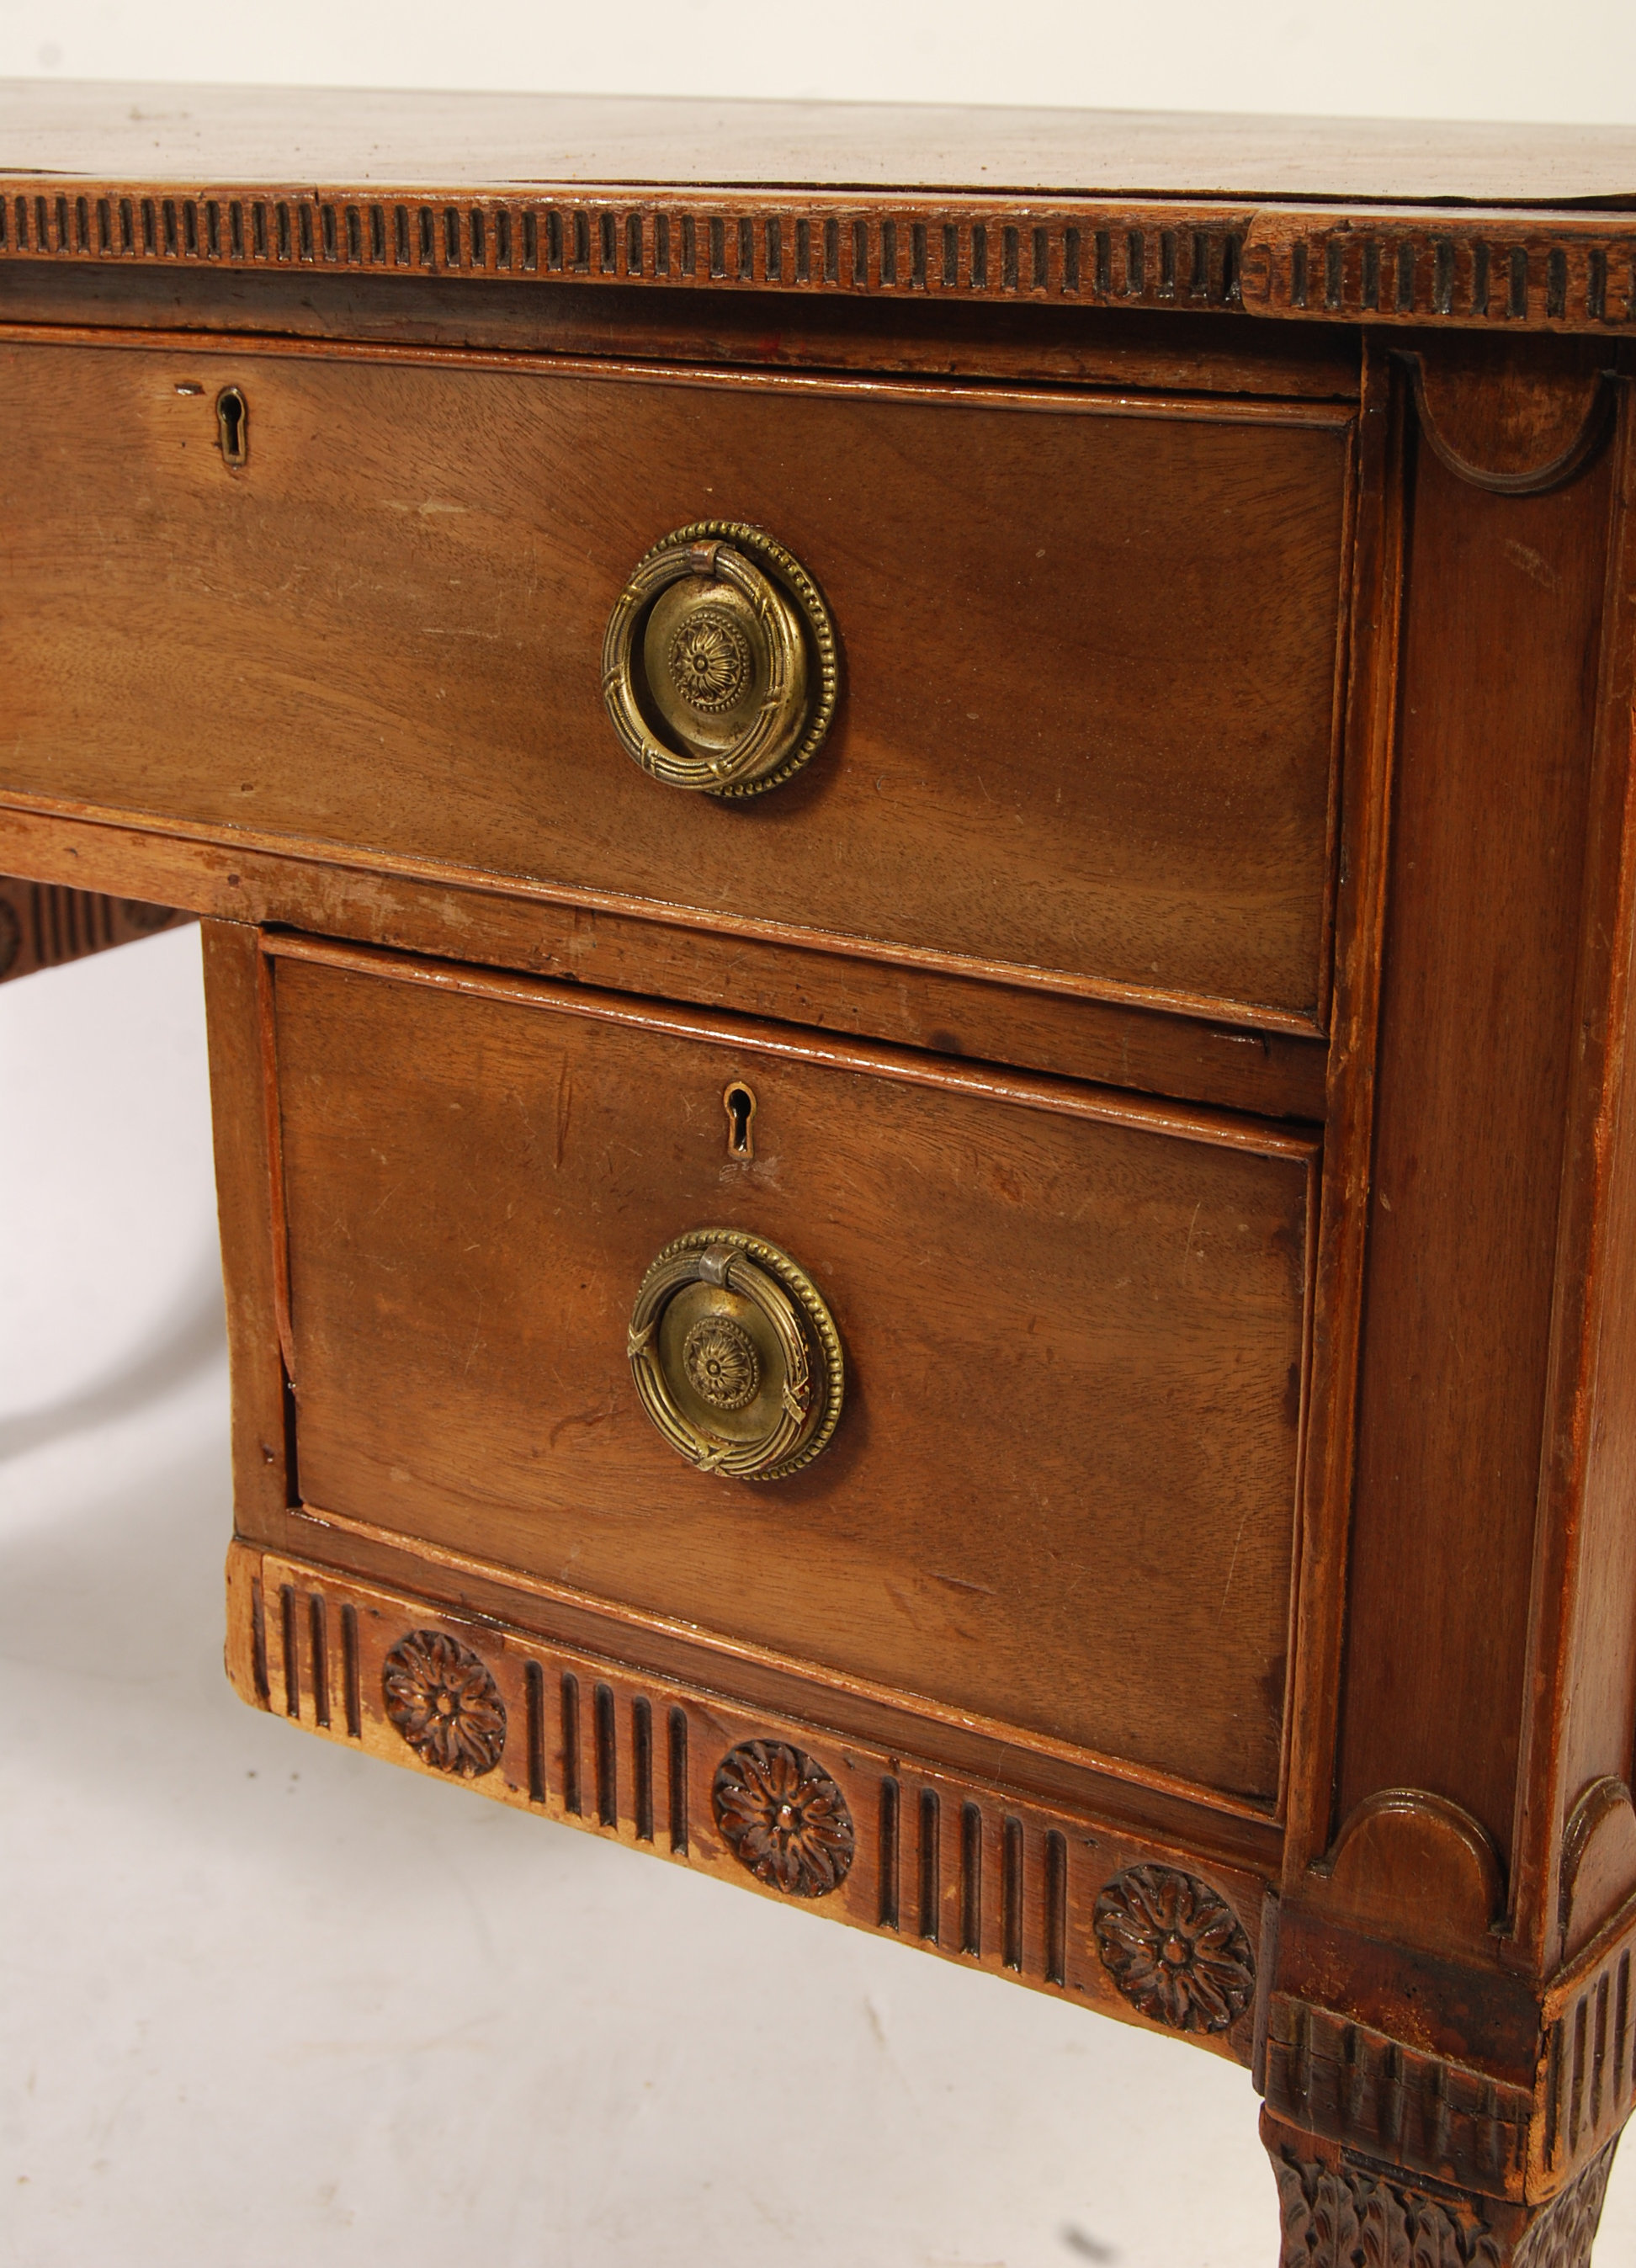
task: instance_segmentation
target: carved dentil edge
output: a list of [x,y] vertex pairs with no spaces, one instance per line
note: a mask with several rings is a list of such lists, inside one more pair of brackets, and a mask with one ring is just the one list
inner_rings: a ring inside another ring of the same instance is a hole
[[4,185],[0,258],[608,284],[1227,310],[1308,321],[1618,334],[1636,325],[1636,234],[1595,214],[1309,208],[1044,195],[1014,199],[962,193],[712,191],[557,186],[534,195],[378,187],[172,183],[16,176]]
[[1316,208],[1284,207],[1257,211],[1247,232],[1242,288],[1246,308],[1271,316],[1506,335],[1529,329],[1607,335],[1636,323],[1636,233],[1603,216],[1468,210],[1417,214],[1390,208],[1357,208],[1344,217]]
[[193,920],[194,916],[143,902],[0,874],[0,983]]
[[243,1699],[322,1735],[546,1817],[590,1830],[1122,2018],[1183,2036],[1243,2065],[1250,2061],[1263,1881],[1237,1867],[1209,1866],[1150,1839],[804,1723],[450,1609],[424,1598],[235,1542],[228,1561],[228,1675]]
[[1509,2082],[1273,1987],[1269,1992],[1260,2056],[1263,2090],[1271,2113],[1316,2138],[1474,2191],[1539,2204],[1574,2181],[1610,2146],[1636,2107],[1636,1896],[1594,1940],[1541,1988],[1539,2024],[1531,2083]]
[[1269,2109],[1291,2124],[1426,2176],[1467,2188],[1520,2199],[1525,2195],[1535,2095],[1529,2087],[1510,2084],[1275,1990],[1270,1996],[1264,2054],[1264,2094]]

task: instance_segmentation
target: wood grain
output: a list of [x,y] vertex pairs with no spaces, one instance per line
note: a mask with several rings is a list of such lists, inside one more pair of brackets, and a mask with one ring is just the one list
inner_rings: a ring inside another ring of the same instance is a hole
[[1621,204],[1636,187],[1636,137],[1629,128],[1122,112],[1070,109],[482,93],[433,93],[7,81],[0,124],[7,169],[85,178],[110,174],[160,181],[326,181],[436,188],[512,183],[875,184],[1132,195]]
[[[15,719],[4,777],[13,788],[411,854],[697,909],[725,928],[748,917],[993,966],[1059,971],[1116,997],[1227,1003],[1296,1028],[1320,1020],[1349,419],[1338,409],[925,395],[829,387],[673,384],[492,369],[26,348],[4,357],[0,383],[20,446],[7,455],[4,493],[19,527],[4,640]],[[660,789],[622,756],[600,701],[601,634],[624,579],[650,543],[704,510],[770,525],[818,578],[842,629],[844,711],[817,765],[751,810]],[[250,400],[250,463],[230,475],[214,447],[214,394],[232,378]],[[232,779],[218,757],[222,713],[240,718]]]
[[[0,459],[1,858],[38,891],[158,899],[203,914],[236,1411],[229,1669],[245,1697],[310,1731],[1252,2062],[1268,2094],[1287,2259],[1585,2266],[1612,2144],[1636,2100],[1636,1548],[1632,1540],[1636,1121],[1625,1085],[1635,900],[1632,136],[742,106],[200,94],[0,93]],[[603,622],[640,553],[698,517],[762,524],[812,570],[841,623],[845,691],[836,731],[797,785],[747,810],[664,792],[618,755],[597,685]],[[768,1235],[812,1272],[838,1320],[849,1372],[839,1432],[811,1468],[760,1490],[689,1468],[645,1422],[628,1376],[626,1318],[653,1254],[706,1224]],[[215,398],[231,382],[248,403],[248,460],[223,462]],[[723,1092],[753,1089],[755,1154],[732,1152]]]
[[207,920],[203,935],[218,1219],[223,1256],[232,1385],[232,1447],[236,1521],[277,1520],[296,1493],[290,1402],[280,1333],[277,1238],[264,1035],[268,1027],[265,968],[253,929]]
[[1269,396],[1356,399],[1358,336],[1338,326],[1269,326],[1243,314],[1162,304],[1051,305],[1032,296],[999,304],[910,293],[882,302],[851,291],[776,298],[699,284],[685,293],[560,276],[549,292],[497,276],[474,293],[468,277],[216,269],[202,266],[0,260],[0,318],[10,331],[143,330],[200,337],[227,333],[428,346],[710,364],[981,378]]
[[1347,726],[1333,968],[1333,997],[1319,1231],[1315,1273],[1310,1447],[1306,1464],[1290,1723],[1290,1795],[1284,1878],[1286,1891],[1299,1896],[1307,1871],[1328,1847],[1336,1823],[1333,1809],[1356,1434],[1356,1401],[1375,1098],[1376,1049],[1389,850],[1392,766],[1396,756],[1400,609],[1405,540],[1405,390],[1402,373],[1372,341],[1366,345],[1350,631]]
[[1548,496],[1496,497],[1462,482],[1425,448],[1417,456],[1402,647],[1401,717],[1376,1079],[1376,1114],[1337,1817],[1382,1786],[1414,1786],[1461,1803],[1510,1860],[1568,1092],[1577,1057],[1573,1015],[1610,492],[1609,459]]
[[1614,494],[1597,687],[1588,847],[1581,890],[1584,915],[1573,1025],[1581,1036],[1566,1143],[1553,1303],[1553,1338],[1530,1611],[1528,1708],[1517,1794],[1519,1944],[1538,1965],[1578,1951],[1636,1886],[1628,1846],[1610,1874],[1607,1849],[1574,1892],[1567,1851],[1571,1820],[1590,1788],[1629,1781],[1636,1730],[1636,1546],[1629,1514],[1632,1458],[1636,1456],[1636,1126],[1630,1088],[1631,961],[1636,947],[1636,777],[1632,772],[1632,674],[1636,663],[1636,450],[1629,381],[1620,382],[1611,474]]
[[395,862],[295,857],[235,837],[230,843],[117,823],[106,816],[25,806],[0,797],[0,856],[46,881],[162,888],[167,899],[219,919],[267,924],[717,1007],[927,1049],[933,1053],[993,1061],[1264,1116],[1317,1122],[1324,1116],[1325,1048],[1321,1041],[913,967],[736,937],[475,884],[455,875],[396,872]]
[[[1310,1150],[1247,1130],[1243,1146],[1148,1130],[1133,1104],[1118,1124],[1000,1108],[938,1088],[800,1064],[770,1034],[754,1055],[683,1037],[623,1009],[589,1024],[571,996],[490,998],[280,959],[277,1036],[304,1499],[751,1640],[799,1645],[816,1662],[1269,1805],[1278,1797],[1290,1554],[1299,1433]],[[808,1268],[834,1310],[848,1355],[848,1403],[835,1446],[807,1472],[763,1491],[688,1470],[645,1423],[625,1375],[624,1323],[647,1262],[676,1233],[716,1221],[770,1236]],[[719,1096],[740,1076],[758,1096],[754,1163],[728,1160]]]
[[[234,1545],[228,1567],[229,1673],[245,1701],[355,1749],[776,1898],[785,1894],[750,1873],[734,1854],[715,1810],[712,1783],[724,1756],[755,1742],[795,1748],[838,1786],[851,1825],[851,1861],[831,1892],[798,1901],[801,1910],[847,1922],[1175,2037],[1178,2028],[1149,2015],[1119,1988],[1098,1944],[1095,1907],[1110,1885],[1140,1868],[1177,1873],[1165,1847],[1080,1807],[1021,1799],[1014,1789],[834,1732],[821,1720],[770,1714],[731,1690],[701,1690],[631,1663],[551,1643],[504,1622],[478,1621],[431,1599],[304,1559]],[[488,1769],[467,1775],[441,1771],[390,1718],[382,1676],[391,1649],[414,1632],[438,1634],[471,1658],[499,1707],[499,1755]],[[1252,1975],[1260,1943],[1259,1884],[1252,1873],[1212,1860],[1190,1880],[1238,1932]],[[1192,2043],[1242,2065],[1250,2056],[1252,2022],[1248,2007],[1227,2029],[1188,2030]]]

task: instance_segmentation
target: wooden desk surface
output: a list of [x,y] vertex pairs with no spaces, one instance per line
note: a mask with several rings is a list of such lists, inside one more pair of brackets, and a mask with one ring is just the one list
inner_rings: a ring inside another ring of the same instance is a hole
[[0,82],[0,173],[232,186],[315,179],[334,188],[515,188],[599,184],[966,189],[996,194],[1242,199],[1329,203],[1577,206],[1603,210],[1636,206],[1636,129],[1079,110],[491,93],[372,92],[343,89],[215,87],[36,80]]

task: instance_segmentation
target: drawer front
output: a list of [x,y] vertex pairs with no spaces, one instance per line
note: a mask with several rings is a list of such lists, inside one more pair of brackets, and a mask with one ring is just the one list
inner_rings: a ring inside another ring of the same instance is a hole
[[[275,1019],[301,1497],[318,1513],[379,1528],[875,1688],[1253,1807],[1277,1800],[1299,1450],[1312,1151],[1295,1136],[1128,1106],[1065,1086],[1007,1085],[752,1027],[737,1033],[591,994],[293,946],[275,959]],[[823,1294],[844,1345],[845,1398],[830,1445],[802,1470],[761,1484],[692,1469],[648,1419],[633,1383],[626,1336],[639,1285],[660,1248],[697,1228],[747,1231],[792,1255]],[[725,1093],[740,1083],[755,1097],[752,1156],[736,1155]]]
[[[9,711],[0,785],[529,880],[556,888],[975,967],[1050,973],[1066,988],[1184,1002],[1300,1027],[1321,1022],[1351,418],[1341,407],[1028,395],[824,381],[718,380],[203,349],[18,346],[0,352],[7,548],[0,616]],[[839,632],[842,685],[834,728],[798,777],[746,805],[687,792],[645,776],[621,749],[601,695],[603,630],[637,559],[668,532],[708,517],[763,526],[816,579]],[[231,470],[217,443],[217,395],[230,383],[244,395],[246,462]]]

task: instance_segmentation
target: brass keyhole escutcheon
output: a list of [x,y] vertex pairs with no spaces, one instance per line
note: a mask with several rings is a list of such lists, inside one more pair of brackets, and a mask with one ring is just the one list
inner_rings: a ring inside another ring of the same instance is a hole
[[729,1157],[749,1161],[755,1155],[754,1124],[757,1106],[755,1093],[741,1081],[734,1080],[723,1092],[723,1105],[728,1123],[727,1150]]
[[779,1248],[741,1231],[704,1229],[678,1238],[658,1256],[645,1276],[631,1316],[627,1346],[634,1381],[645,1410],[671,1446],[699,1469],[750,1481],[779,1478],[809,1464],[828,1445],[839,1418],[844,1384],[842,1348],[830,1312],[809,1277]]
[[218,444],[224,461],[229,467],[241,469],[248,461],[248,412],[245,396],[237,386],[228,386],[218,394],[216,405]]
[[622,746],[654,778],[693,791],[734,798],[761,793],[792,777],[814,755],[830,727],[838,690],[837,650],[833,622],[813,581],[790,553],[760,530],[741,522],[707,521],[674,531],[641,560],[609,618],[601,662],[604,698]]

